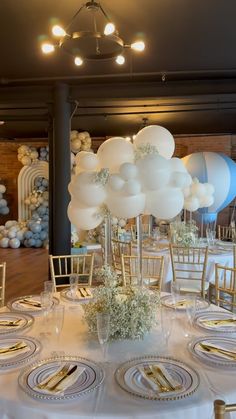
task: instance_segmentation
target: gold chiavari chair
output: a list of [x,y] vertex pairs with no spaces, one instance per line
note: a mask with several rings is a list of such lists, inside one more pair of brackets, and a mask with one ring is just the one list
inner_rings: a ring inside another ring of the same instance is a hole
[[4,306],[5,300],[5,288],[6,270],[6,262],[2,262],[1,264],[0,262],[0,307]]
[[184,247],[170,244],[170,250],[172,269],[173,276],[173,280],[179,283],[180,288],[180,292],[185,293],[195,293],[199,294],[204,298],[205,298],[209,288],[209,284],[206,280],[206,269],[208,257],[208,247],[203,248],[199,247]]
[[93,254],[56,256],[50,255],[49,258],[50,270],[51,274],[51,278],[53,282],[55,290],[69,285],[69,278],[72,273],[78,275],[78,287],[91,286],[92,284],[92,280],[94,261],[94,252]]
[[225,417],[225,413],[230,412],[236,411],[236,404],[227,404],[222,400],[215,400],[214,403],[214,414],[215,419],[224,419]]
[[231,311],[234,311],[236,308],[236,268],[232,268],[227,266],[222,266],[216,263],[215,268],[215,284],[211,285],[214,291],[214,296],[215,304]]
[[224,226],[218,225],[218,239],[224,241],[235,241],[236,237],[236,231],[235,227],[231,226]]
[[120,273],[121,273],[122,269],[122,265],[121,258],[122,254],[131,255],[132,251],[132,243],[130,242],[126,242],[118,240],[113,239],[112,242],[112,257],[113,265],[114,269]]
[[[164,263],[164,256],[142,256],[142,272],[143,284],[148,286],[157,288],[157,289],[161,290],[163,277]],[[139,260],[137,255],[126,255],[122,254],[122,277],[124,286],[131,285],[138,285],[139,265]]]

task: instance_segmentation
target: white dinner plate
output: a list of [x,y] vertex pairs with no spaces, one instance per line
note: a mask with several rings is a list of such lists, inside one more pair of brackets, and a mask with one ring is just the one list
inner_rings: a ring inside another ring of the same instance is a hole
[[[19,297],[12,299],[7,303],[7,307],[12,311],[28,313],[32,315],[40,315],[44,311],[41,306],[41,301],[40,296],[41,295],[38,294],[34,295],[30,295]],[[54,297],[53,298],[52,306],[59,304],[59,302],[58,298]],[[38,303],[40,307],[37,307],[26,302],[25,304],[24,300],[30,301],[32,303]]]
[[11,368],[20,367],[21,365],[32,361],[35,356],[38,355],[42,348],[41,343],[37,340],[31,337],[19,335],[15,336],[7,337],[0,337],[0,351],[7,348],[13,347],[17,344],[21,344],[26,347],[21,350],[16,350],[10,351],[5,355],[0,354],[0,369],[7,369]]
[[[178,360],[163,357],[153,356],[143,356],[145,357],[136,358],[126,362],[120,366],[118,368],[115,373],[115,377],[117,382],[121,388],[132,395],[151,400],[161,400],[165,401],[182,399],[188,397],[196,391],[199,385],[200,381],[198,373],[188,365]],[[158,392],[153,390],[153,389],[145,379],[140,371],[143,367],[151,365],[160,365],[166,369],[168,373],[175,382],[179,384],[180,389],[170,392]]]
[[[189,304],[188,295],[180,295],[175,300],[171,294],[165,296],[161,298],[161,302],[165,307],[179,310],[180,311],[185,311],[188,304]],[[202,299],[202,298],[197,296],[196,299],[196,310],[199,311],[203,310],[209,307],[210,303],[206,300]]]
[[[193,340],[188,344],[188,348],[192,355],[197,358],[201,361],[208,364],[215,366],[228,367],[232,368],[236,368],[236,339],[222,336],[205,336],[203,337],[199,337]],[[201,344],[205,345],[209,345],[218,348],[235,353],[235,359],[231,358],[232,357],[227,358],[227,357],[223,355],[217,354],[213,351],[206,351],[201,348]]]
[[13,333],[21,332],[32,325],[34,321],[34,318],[30,315],[25,313],[11,312],[2,312],[4,313],[0,313],[0,335],[15,334]]
[[[91,288],[85,287],[83,289],[82,287],[83,293],[78,289],[78,290],[75,297],[72,296],[70,288],[66,288],[61,291],[60,294],[62,298],[68,301],[73,302],[80,303],[87,302],[93,299],[93,296]],[[92,295],[87,295],[90,294]]]
[[[81,396],[90,392],[100,386],[104,379],[104,371],[99,365],[87,359],[79,357],[69,356],[63,356],[65,357],[52,358],[41,360],[27,367],[19,376],[19,384],[22,390],[30,396],[37,399],[52,401],[63,401],[76,399]],[[51,375],[55,373],[64,365],[69,363],[72,368],[72,365],[77,366],[84,369],[76,381],[65,389],[63,393],[54,393],[50,394],[46,391],[37,389],[39,388],[36,387]]]
[[213,332],[226,333],[236,333],[236,315],[232,315],[234,314],[229,312],[223,311],[208,311],[206,312],[202,312],[196,315],[194,320],[194,324],[199,327],[206,330]]

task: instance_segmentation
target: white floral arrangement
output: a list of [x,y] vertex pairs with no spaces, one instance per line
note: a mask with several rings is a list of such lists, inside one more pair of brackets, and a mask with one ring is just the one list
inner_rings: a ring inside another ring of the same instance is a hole
[[158,308],[160,299],[158,293],[149,291],[149,289],[141,287],[127,287],[121,286],[117,275],[110,266],[106,265],[101,268],[98,274],[104,282],[103,286],[98,287],[93,290],[94,300],[84,305],[85,319],[88,324],[90,331],[96,332],[96,314],[99,312],[106,312],[110,314],[110,340],[119,339],[142,339],[145,334],[149,332],[155,323],[156,319],[156,312]]
[[146,156],[155,154],[159,154],[158,151],[157,147],[149,143],[145,144],[141,144],[140,146],[136,147],[135,152],[135,161],[136,161],[145,157]]
[[196,245],[198,238],[198,228],[195,222],[193,220],[188,222],[180,221],[172,222],[170,226],[171,232],[171,239],[172,243],[179,245],[188,247],[191,246]]

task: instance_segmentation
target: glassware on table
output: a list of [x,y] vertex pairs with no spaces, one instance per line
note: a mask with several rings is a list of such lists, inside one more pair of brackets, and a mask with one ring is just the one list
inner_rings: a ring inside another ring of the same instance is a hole
[[185,296],[187,301],[186,306],[186,319],[185,319],[187,324],[185,326],[185,331],[184,336],[188,338],[192,337],[192,335],[191,331],[193,327],[195,315],[196,315],[196,296],[191,294],[192,295],[187,295]]
[[49,292],[53,295],[54,291],[54,285],[52,281],[50,280],[46,281],[44,281],[44,291],[48,291]]
[[207,242],[209,247],[214,247],[215,243],[216,235],[216,231],[208,228],[206,228],[206,232]]
[[174,304],[176,304],[177,301],[180,295],[180,284],[177,282],[176,281],[172,281],[171,284],[171,293]]
[[75,299],[76,299],[77,292],[78,288],[78,282],[79,278],[77,274],[71,274],[69,278],[70,286],[70,293],[72,298]]
[[59,345],[60,335],[63,328],[64,320],[64,312],[65,307],[62,305],[58,305],[57,307],[56,305],[52,311],[52,315],[51,317],[52,323],[52,327],[54,334],[55,332],[57,342]]
[[106,352],[108,339],[109,339],[110,327],[110,314],[105,312],[98,312],[96,316],[97,322],[97,333],[98,339],[102,349],[104,358],[105,359]]
[[165,346],[164,351],[168,353],[168,349],[169,341],[171,335],[174,322],[173,311],[167,309],[163,307],[161,307],[161,331]]
[[52,307],[53,302],[52,299],[52,293],[48,291],[42,291],[40,294],[41,306],[43,311],[46,316]]

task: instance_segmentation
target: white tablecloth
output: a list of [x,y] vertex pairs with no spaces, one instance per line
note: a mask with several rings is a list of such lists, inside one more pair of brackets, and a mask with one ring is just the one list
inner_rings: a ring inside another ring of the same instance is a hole
[[[30,399],[19,387],[17,381],[20,369],[7,372],[0,371],[0,419],[43,419],[76,418],[83,419],[93,418],[116,419],[122,418],[163,419],[211,419],[213,410],[213,399],[222,398],[229,403],[236,402],[236,371],[212,368],[193,359],[187,348],[188,341],[183,336],[183,326],[185,322],[184,314],[181,314],[175,321],[169,345],[169,355],[188,364],[198,371],[201,381],[199,389],[191,396],[183,400],[166,402],[148,401],[133,397],[121,389],[115,381],[114,376],[115,370],[119,364],[133,357],[151,354],[167,355],[166,350],[163,350],[163,344],[160,332],[158,328],[151,333],[142,341],[121,341],[109,343],[107,362],[104,366],[106,374],[104,383],[95,391],[75,401],[60,403],[52,403]],[[90,334],[87,329],[87,325],[82,321],[82,306],[73,307],[70,303],[65,303],[66,309],[66,316],[59,347],[56,348],[50,333],[50,324],[45,328],[40,317],[36,318],[35,325],[26,334],[39,338],[44,346],[40,358],[47,357],[54,350],[64,351],[68,354],[87,357],[94,361],[102,361],[102,353],[96,337]],[[205,334],[194,328],[192,333],[196,336]],[[236,414],[231,414],[231,418],[236,418]]]

